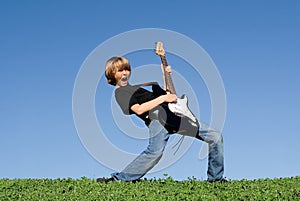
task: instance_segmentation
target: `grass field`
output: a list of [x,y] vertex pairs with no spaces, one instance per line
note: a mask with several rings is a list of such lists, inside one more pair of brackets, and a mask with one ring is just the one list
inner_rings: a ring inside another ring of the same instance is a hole
[[246,180],[232,180],[227,183],[209,183],[205,181],[201,181],[194,179],[188,179],[185,181],[175,181],[169,177],[165,179],[153,180],[144,180],[135,183],[129,182],[124,182],[120,181],[107,183],[98,183],[94,180],[89,179],[84,177],[80,179],[0,179],[0,200],[6,201],[13,200],[39,201],[46,200],[64,200],[68,201],[75,200],[81,201],[104,200],[106,201],[111,200],[187,200],[248,200],[300,200],[300,176],[290,178],[270,179]]

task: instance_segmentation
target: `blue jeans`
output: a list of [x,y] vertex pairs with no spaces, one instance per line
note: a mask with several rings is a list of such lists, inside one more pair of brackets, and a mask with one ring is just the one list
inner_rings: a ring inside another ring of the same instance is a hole
[[[117,180],[134,181],[139,179],[142,177],[158,163],[161,158],[166,145],[170,135],[164,127],[160,124],[158,120],[152,120],[149,126],[149,143],[147,149],[134,159],[125,169],[120,172],[111,174],[113,175],[111,176]],[[201,123],[201,127],[197,136],[195,136],[196,138],[206,142],[209,144],[208,167],[207,175],[208,177],[208,181],[220,180],[223,176],[224,171],[223,154],[223,140],[221,134],[208,126],[207,124]]]

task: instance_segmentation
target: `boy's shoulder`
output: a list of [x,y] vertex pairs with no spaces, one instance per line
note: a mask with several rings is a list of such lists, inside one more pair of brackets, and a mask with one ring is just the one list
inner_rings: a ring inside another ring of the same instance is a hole
[[115,90],[115,94],[116,93],[124,91],[128,91],[128,92],[132,91],[136,91],[139,87],[140,86],[131,85],[128,85],[119,87]]
[[139,90],[140,87],[132,85],[128,85],[126,86],[122,86],[116,89],[115,90],[115,94],[116,96],[126,94],[130,94],[130,95],[134,94],[137,90]]

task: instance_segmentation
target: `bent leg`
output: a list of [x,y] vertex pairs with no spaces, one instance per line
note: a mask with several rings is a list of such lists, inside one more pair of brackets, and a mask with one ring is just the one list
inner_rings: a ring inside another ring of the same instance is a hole
[[207,142],[209,147],[208,164],[208,172],[207,170],[208,181],[214,181],[219,180],[223,178],[224,170],[224,165],[223,144],[223,138],[221,134],[221,133],[210,127],[207,124],[201,123],[201,128],[200,128],[198,136],[196,136],[196,138],[201,140]]
[[149,128],[149,143],[147,149],[144,151],[131,162],[125,169],[118,173],[113,173],[112,176],[113,177],[118,180],[131,181],[137,180],[141,178],[158,163],[161,158],[167,142],[169,137],[169,135],[165,129],[157,120],[154,120],[150,123]]

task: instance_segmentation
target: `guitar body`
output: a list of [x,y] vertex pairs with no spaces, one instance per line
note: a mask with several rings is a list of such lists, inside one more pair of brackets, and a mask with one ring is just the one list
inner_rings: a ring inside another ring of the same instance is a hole
[[[200,125],[197,119],[190,110],[188,106],[188,98],[184,95],[177,99],[176,103],[164,103],[159,106],[159,110],[158,117],[161,124],[167,129],[169,133],[177,133],[194,137],[198,134]],[[164,68],[164,79],[167,91],[173,94],[177,94],[176,93],[172,80],[171,75],[165,69],[168,65],[166,60],[165,53],[162,42],[156,42],[156,54],[161,57],[162,65]]]
[[184,95],[182,95],[182,97],[177,99],[177,102],[175,103],[169,103],[168,106],[171,112],[175,113],[177,115],[181,116],[185,116],[191,119],[191,122],[195,123],[196,125],[197,121],[197,120],[195,116],[193,115],[188,106],[188,98]]
[[[199,130],[199,126],[200,126],[198,121],[195,117],[195,121],[194,121],[188,117],[183,115],[180,115],[171,111],[169,106],[170,104],[165,103],[161,105],[160,104],[159,109],[158,118],[161,124],[167,129],[170,134],[177,133],[194,137],[198,134]],[[178,100],[186,101],[186,99],[180,99]],[[172,104],[171,108],[174,106]]]

